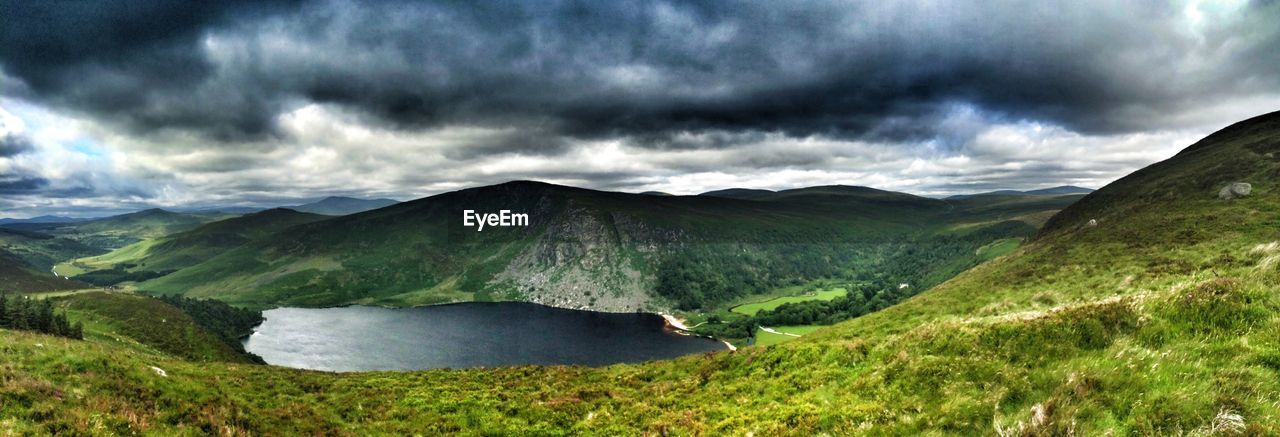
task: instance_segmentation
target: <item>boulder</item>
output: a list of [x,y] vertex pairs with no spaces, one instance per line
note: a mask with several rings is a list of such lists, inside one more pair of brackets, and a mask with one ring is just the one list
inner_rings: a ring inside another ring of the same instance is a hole
[[1218,194],[1219,199],[1230,200],[1244,197],[1250,194],[1252,188],[1250,183],[1235,182],[1223,187]]

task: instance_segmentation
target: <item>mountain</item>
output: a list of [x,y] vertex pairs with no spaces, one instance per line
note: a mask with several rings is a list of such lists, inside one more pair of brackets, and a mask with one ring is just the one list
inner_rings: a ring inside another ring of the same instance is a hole
[[0,228],[0,248],[19,258],[39,271],[47,272],[56,264],[66,260],[96,255],[106,252],[105,250],[88,246],[74,240],[28,231]]
[[1077,194],[1087,194],[1092,192],[1095,190],[1087,188],[1067,185],[1068,186],[1061,186],[1035,190],[1025,191],[1022,193],[1030,195],[1054,195]]
[[13,292],[24,293],[52,291],[85,288],[85,284],[52,275],[48,270],[41,270],[27,262],[21,257],[4,249],[0,249],[0,292]]
[[770,190],[758,189],[732,188],[705,192],[697,195],[702,196],[741,199],[752,199],[773,194],[774,192]]
[[112,250],[140,241],[192,229],[202,224],[234,216],[233,214],[215,213],[180,213],[157,209],[149,209],[137,212],[83,221],[67,223],[12,223],[1,226],[8,229],[30,231],[70,239],[94,248]]
[[[1193,435],[1280,435],[1280,413],[1275,409],[1280,383],[1280,247],[1275,227],[1280,211],[1280,112],[1240,122],[1205,138],[1174,157],[1131,174],[1084,197],[1053,217],[1033,240],[1008,255],[980,265],[895,306],[816,331],[790,343],[637,364],[602,367],[538,366],[410,372],[329,373],[237,364],[190,362],[96,334],[82,342],[0,329],[11,366],[0,368],[8,382],[6,396],[30,401],[11,403],[9,426],[17,433],[54,429],[89,433],[97,423],[110,423],[123,433],[178,434],[194,428],[244,434],[401,434],[418,432],[496,434],[546,433],[823,435],[852,433],[875,435]],[[1253,191],[1243,198],[1220,200],[1218,191],[1235,182],[1251,183]]]
[[[968,266],[976,249],[997,239],[1032,235],[1037,222],[977,204],[957,206],[946,201],[859,187],[833,186],[760,193],[756,200],[703,196],[661,196],[597,191],[535,182],[519,181],[447,193],[357,214],[296,226],[230,250],[209,260],[139,284],[141,290],[156,293],[181,293],[258,307],[278,305],[324,306],[357,303],[399,306],[471,300],[519,300],[564,307],[627,311],[705,308],[788,283],[867,272],[918,247],[932,256],[942,252],[944,243],[964,250],[946,249],[952,262],[920,267],[909,274],[941,278],[950,275],[926,270],[947,266],[948,272]],[[462,212],[467,209],[484,212],[513,211],[530,215],[528,227],[475,229],[462,226]],[[1026,203],[1024,214],[1057,211],[1075,199],[1065,198],[1047,203]]]
[[228,250],[296,225],[323,220],[331,217],[315,214],[302,213],[289,209],[277,208],[246,215],[208,223],[194,229],[138,242],[104,255],[77,259],[74,263],[84,269],[93,270],[116,270],[124,272],[142,272],[165,273],[200,263]]
[[1092,189],[1075,186],[1066,185],[1054,187],[1034,190],[1023,191],[1011,190],[1002,190],[972,194],[966,194],[949,196],[947,199],[959,199],[980,196],[1018,196],[1022,195],[1043,196],[1076,195],[1092,193]]
[[71,223],[89,220],[88,218],[78,218],[50,215],[44,215],[25,219],[7,218],[0,218],[0,225],[15,223]]
[[300,212],[333,216],[340,216],[358,213],[385,207],[399,203],[398,201],[390,199],[363,199],[333,196],[322,199],[318,201],[295,206],[285,207]]
[[251,214],[265,210],[270,208],[238,206],[214,206],[212,207],[200,207],[176,209],[175,212],[203,214],[231,214],[236,215]]

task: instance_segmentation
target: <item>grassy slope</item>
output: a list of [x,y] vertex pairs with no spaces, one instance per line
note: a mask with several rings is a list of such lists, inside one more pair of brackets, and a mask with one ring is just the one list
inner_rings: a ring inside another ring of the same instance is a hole
[[[8,362],[0,368],[0,398],[10,405],[3,423],[15,430],[88,430],[97,424],[116,431],[369,434],[468,431],[474,433],[739,433],[812,435],[817,433],[974,434],[1006,430],[1021,434],[1171,434],[1231,430],[1265,434],[1280,433],[1280,297],[1280,245],[1260,245],[1279,240],[1280,192],[1276,177],[1280,164],[1246,148],[1251,144],[1280,144],[1279,116],[1246,123],[1264,130],[1244,133],[1229,130],[1206,140],[1208,145],[1114,183],[1059,216],[1038,240],[890,309],[821,330],[784,345],[606,368],[542,367],[335,375],[258,366],[198,365],[90,342],[74,342],[2,331],[0,345]],[[1213,199],[1218,187],[1235,179],[1254,183],[1254,196],[1230,202]],[[170,377],[162,378],[146,370],[150,364],[166,368]],[[1097,227],[1079,227],[1089,217],[1100,221]]]
[[27,293],[84,288],[85,284],[57,277],[47,271],[38,270],[20,257],[0,248],[0,291]]
[[780,297],[758,302],[745,304],[736,306],[729,310],[733,312],[752,316],[763,310],[772,310],[786,303],[791,303],[802,302],[812,300],[832,300],[838,297],[843,296],[848,292],[844,289],[840,288],[825,290],[819,290],[807,295],[791,296]]
[[140,241],[103,255],[79,259],[72,263],[98,269],[108,269],[121,264],[130,265],[128,271],[171,271],[197,264],[255,239],[266,237],[289,227],[330,218],[325,216],[278,208],[209,223],[188,231]]
[[[801,325],[797,326],[787,326],[769,327],[770,329],[783,334],[772,333],[759,328],[756,329],[755,346],[768,346],[794,340],[804,335],[820,329],[823,326],[813,325]],[[785,334],[794,334],[794,336],[790,335]]]
[[34,232],[0,228],[0,250],[5,250],[21,258],[27,263],[39,270],[48,271],[57,263],[66,260],[103,253],[103,250],[90,247],[75,241]]
[[192,318],[176,307],[152,298],[121,293],[91,292],[71,295],[57,299],[59,307],[67,310],[72,321],[79,321],[86,324],[90,333],[103,339],[118,340],[122,336],[170,355],[192,361],[247,362],[246,358],[198,325]]
[[94,248],[104,250],[114,250],[145,239],[155,238],[192,229],[202,224],[234,216],[229,214],[179,213],[156,209],[142,211],[80,222],[68,223],[25,223],[5,225],[9,229],[32,231],[70,239]]
[[1021,243],[1020,239],[1016,238],[1006,238],[991,243],[978,249],[977,255],[985,260],[990,260],[1010,253],[1016,249]]

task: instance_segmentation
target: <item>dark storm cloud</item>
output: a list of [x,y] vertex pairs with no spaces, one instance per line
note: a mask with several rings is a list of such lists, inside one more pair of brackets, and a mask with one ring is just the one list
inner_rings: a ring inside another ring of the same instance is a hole
[[257,96],[241,95],[228,99],[236,104],[219,107],[202,106],[191,93],[215,74],[216,68],[199,49],[200,39],[209,28],[231,24],[249,17],[285,10],[286,2],[227,1],[205,2],[137,1],[111,2],[44,2],[0,1],[0,64],[9,75],[22,79],[25,92],[117,122],[141,132],[162,129],[196,129],[223,139],[258,134],[269,128],[272,95],[261,101]]
[[5,195],[34,193],[48,185],[48,180],[42,177],[17,174],[19,175],[0,175],[0,193]]
[[0,158],[6,158],[29,152],[35,149],[28,138],[19,134],[7,133],[0,137]]
[[[8,3],[0,32],[0,67],[25,83],[36,97],[141,131],[189,131],[226,141],[272,135],[277,114],[303,101],[330,103],[361,112],[377,122],[409,130],[448,125],[513,126],[542,133],[529,138],[512,138],[458,154],[564,150],[563,136],[582,139],[625,138],[653,148],[732,147],[734,142],[680,140],[688,132],[779,132],[795,137],[818,135],[830,138],[949,142],[938,124],[956,104],[971,105],[991,119],[1044,121],[1084,133],[1121,133],[1160,127],[1169,113],[1216,99],[1278,87],[1270,54],[1279,51],[1276,2],[1253,2],[1240,22],[1189,30],[1181,11],[1163,2],[1107,2],[936,4],[922,6],[885,2],[527,2],[311,2],[301,6],[226,2],[170,3]],[[1213,57],[1231,47],[1226,60]]]

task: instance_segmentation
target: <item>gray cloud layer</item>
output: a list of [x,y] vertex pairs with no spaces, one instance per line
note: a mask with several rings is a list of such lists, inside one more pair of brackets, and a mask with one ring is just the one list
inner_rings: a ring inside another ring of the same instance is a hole
[[[588,144],[618,142],[651,162],[631,169],[583,169],[578,163],[496,174],[477,171],[449,176],[458,183],[543,176],[618,188],[637,187],[648,175],[780,168],[829,170],[864,144],[898,144],[919,156],[975,155],[974,143],[995,125],[1029,123],[1059,128],[1063,134],[1113,138],[1224,123],[1224,110],[1209,109],[1271,94],[1280,88],[1273,55],[1280,51],[1280,2],[1252,1],[1235,11],[1216,4],[1111,1],[934,3],[820,1],[800,2],[533,1],[496,2],[303,1],[299,2],[101,3],[4,2],[0,28],[0,71],[19,82],[4,92],[98,123],[141,153],[192,153],[191,163],[158,162],[152,172],[226,173],[253,170],[311,140],[284,124],[301,108],[320,103],[326,115],[391,137],[472,128],[486,132],[454,139],[452,147],[402,147],[420,154],[418,170],[433,170],[510,155],[566,157]],[[992,185],[1005,172],[1043,175],[1046,182],[1082,178],[1080,169],[1034,167],[989,169],[989,182],[933,184],[929,187]],[[449,181],[400,175],[386,181],[430,186]],[[246,190],[270,190],[272,174],[248,177]],[[1115,169],[1098,162],[1102,180],[1134,166],[1132,157]],[[813,140],[843,143],[802,150],[784,144]],[[698,160],[683,152],[739,150]],[[998,163],[1006,157],[997,153],[983,162]],[[860,154],[859,166],[879,158]]]

